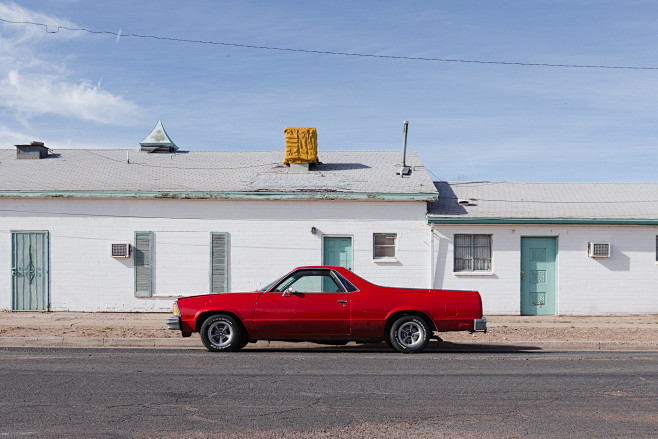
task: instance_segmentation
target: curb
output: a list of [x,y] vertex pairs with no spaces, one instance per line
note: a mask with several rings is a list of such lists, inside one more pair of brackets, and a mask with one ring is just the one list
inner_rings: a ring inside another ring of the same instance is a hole
[[[526,352],[549,351],[658,351],[658,342],[622,342],[608,341],[598,342],[556,341],[492,342],[486,343],[465,341],[457,343],[449,342],[443,342],[438,346],[428,348],[427,352]],[[189,339],[175,338],[102,338],[80,337],[0,337],[0,348],[15,347],[62,348],[166,348],[205,349],[198,338]],[[260,341],[246,346],[245,350],[305,350],[328,351],[389,351],[390,349],[382,344],[362,345],[351,343],[346,346],[337,346],[325,345],[308,342],[297,342]]]

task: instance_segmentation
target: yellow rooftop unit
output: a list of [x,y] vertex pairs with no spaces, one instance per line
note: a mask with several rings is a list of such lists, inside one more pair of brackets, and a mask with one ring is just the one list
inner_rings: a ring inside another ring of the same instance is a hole
[[284,164],[311,164],[318,163],[317,148],[317,132],[315,127],[286,127],[284,131],[285,137],[285,153]]

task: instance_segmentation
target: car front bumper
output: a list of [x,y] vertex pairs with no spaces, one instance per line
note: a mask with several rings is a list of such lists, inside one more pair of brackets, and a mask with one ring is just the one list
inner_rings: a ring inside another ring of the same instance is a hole
[[487,331],[487,322],[486,318],[482,318],[480,319],[475,319],[474,322],[473,332],[482,332],[486,333]]
[[181,330],[180,317],[181,316],[172,316],[167,318],[166,323],[169,330]]

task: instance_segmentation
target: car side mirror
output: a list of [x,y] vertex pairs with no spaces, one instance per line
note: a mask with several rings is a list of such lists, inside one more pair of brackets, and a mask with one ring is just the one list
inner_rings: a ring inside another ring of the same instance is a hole
[[283,292],[282,297],[290,297],[292,293],[292,288],[290,287]]

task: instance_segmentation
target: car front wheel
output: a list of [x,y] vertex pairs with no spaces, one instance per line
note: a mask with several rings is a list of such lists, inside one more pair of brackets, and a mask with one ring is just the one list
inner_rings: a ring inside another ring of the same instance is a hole
[[421,352],[427,345],[429,341],[431,333],[430,329],[424,319],[420,317],[412,315],[407,315],[398,318],[391,327],[389,334],[389,340],[392,347],[398,351],[404,353],[414,353]]
[[224,315],[214,315],[205,320],[201,328],[200,333],[203,344],[210,351],[216,352],[233,351],[240,349],[245,346],[246,335],[240,323],[230,316]]

